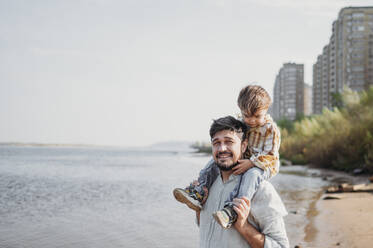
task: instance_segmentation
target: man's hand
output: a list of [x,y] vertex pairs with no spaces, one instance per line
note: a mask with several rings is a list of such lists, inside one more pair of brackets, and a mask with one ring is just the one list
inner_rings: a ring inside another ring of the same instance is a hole
[[237,219],[235,223],[234,222],[234,226],[240,233],[240,229],[241,231],[247,223],[247,219],[250,213],[250,201],[248,198],[244,197],[240,198],[235,198],[234,197],[233,202],[235,206],[233,207],[235,211],[237,214]]
[[255,248],[264,248],[265,236],[253,227],[247,220],[250,213],[250,202],[248,198],[244,197],[241,198],[235,198],[233,201],[235,205],[234,208],[237,214],[237,219],[235,223],[234,222],[234,226],[244,239],[249,243],[250,247]]
[[244,173],[249,169],[253,167],[254,165],[252,161],[248,159],[241,159],[243,160],[238,160],[238,162],[239,164],[234,167],[233,170],[233,174],[238,175]]

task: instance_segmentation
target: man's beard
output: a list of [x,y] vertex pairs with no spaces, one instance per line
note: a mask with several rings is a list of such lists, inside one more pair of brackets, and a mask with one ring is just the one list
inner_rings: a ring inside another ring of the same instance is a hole
[[[233,169],[237,164],[238,166],[238,161],[229,166],[224,165],[223,163],[218,163],[220,162],[215,161],[217,166],[218,166],[220,170],[225,171],[229,171]],[[225,152],[221,152],[217,154],[217,160],[219,160],[219,156],[224,154],[228,154],[227,153],[233,157],[233,154],[231,153]]]
[[216,164],[220,170],[225,171],[229,171],[233,169],[234,167],[238,165],[238,162],[236,162],[236,163],[232,165],[227,167],[216,162]]
[[219,157],[222,155],[227,154],[233,157],[233,153],[229,152],[219,152],[216,157],[216,158],[215,162],[219,169],[223,171],[229,171],[233,169],[234,167],[238,165],[238,161],[237,161],[231,165],[229,166],[227,166],[223,163],[219,163],[218,160],[219,162]]

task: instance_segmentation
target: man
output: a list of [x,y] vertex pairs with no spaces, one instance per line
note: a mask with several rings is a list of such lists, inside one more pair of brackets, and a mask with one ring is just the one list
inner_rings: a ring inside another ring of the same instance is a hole
[[246,126],[241,122],[230,116],[227,116],[214,121],[210,129],[213,157],[219,168],[220,174],[211,187],[207,199],[201,212],[197,214],[197,218],[200,224],[200,247],[206,248],[208,247],[212,248],[249,247],[253,248],[260,247],[289,247],[289,244],[286,233],[283,218],[287,213],[281,200],[274,188],[269,182],[265,181],[261,183],[251,202],[246,198],[234,199],[235,206],[234,209],[237,213],[237,220],[234,224],[234,228],[228,229],[224,229],[214,220],[213,213],[222,208],[229,194],[240,180],[240,176],[234,175],[232,169],[242,157],[242,153],[246,150],[247,143],[244,138]]

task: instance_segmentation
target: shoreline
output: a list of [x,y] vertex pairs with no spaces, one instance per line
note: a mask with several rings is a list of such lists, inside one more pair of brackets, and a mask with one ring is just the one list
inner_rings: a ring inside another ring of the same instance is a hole
[[[297,247],[314,247],[333,248],[331,247],[365,248],[372,247],[373,239],[373,192],[354,192],[332,193],[325,193],[325,188],[321,188],[320,193],[318,198],[311,202],[307,214],[308,223],[304,229],[305,234],[303,241]],[[369,183],[367,176],[353,176],[346,173],[327,170],[322,170],[321,176],[326,180],[330,181],[330,185],[337,184],[343,182],[348,182],[352,184],[365,183]],[[323,199],[327,197],[330,199]]]
[[[373,193],[360,192],[358,193],[350,193],[324,194],[317,203],[317,207],[320,212],[314,219],[316,228],[317,230],[316,237],[312,243],[311,241],[311,247],[352,247],[367,248],[372,246],[373,240],[373,213],[372,209],[373,203]],[[337,197],[337,199],[323,200],[324,196],[330,196]]]

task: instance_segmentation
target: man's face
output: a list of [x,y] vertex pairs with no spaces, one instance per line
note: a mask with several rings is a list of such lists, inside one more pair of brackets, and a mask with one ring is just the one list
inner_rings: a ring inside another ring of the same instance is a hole
[[215,161],[219,166],[222,169],[230,170],[236,165],[238,161],[241,157],[243,149],[244,149],[246,144],[240,140],[243,134],[244,133],[238,133],[234,131],[227,130],[223,130],[216,133],[211,141],[212,145],[212,149],[213,157]]
[[268,109],[263,109],[257,111],[253,114],[246,112],[248,111],[243,111],[241,112],[243,119],[243,120],[247,125],[251,127],[255,127],[262,126],[265,122],[265,117]]

